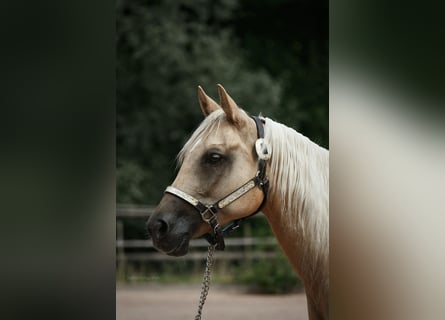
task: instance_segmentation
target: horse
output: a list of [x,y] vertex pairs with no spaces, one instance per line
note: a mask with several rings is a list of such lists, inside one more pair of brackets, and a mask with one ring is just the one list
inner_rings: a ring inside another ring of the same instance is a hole
[[204,236],[219,249],[224,249],[224,226],[236,227],[240,221],[260,210],[265,216],[284,253],[304,285],[307,301],[309,320],[328,319],[329,263],[328,227],[329,223],[329,151],[291,128],[265,117],[251,117],[237,105],[222,86],[218,84],[219,105],[198,86],[198,100],[205,118],[178,154],[179,171],[171,186],[167,188],[159,204],[147,222],[146,227],[156,249],[172,256],[181,256],[187,254],[190,239]]

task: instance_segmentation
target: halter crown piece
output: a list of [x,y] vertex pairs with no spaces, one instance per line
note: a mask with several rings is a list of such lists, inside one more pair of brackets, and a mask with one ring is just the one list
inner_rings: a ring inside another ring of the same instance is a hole
[[[185,201],[190,204],[200,213],[202,220],[206,222],[211,226],[213,231],[205,235],[206,240],[218,250],[224,250],[225,246],[224,239],[224,235],[228,234],[239,227],[240,223],[245,219],[259,212],[263,207],[266,201],[269,187],[269,182],[266,176],[266,161],[270,159],[271,153],[269,146],[264,139],[264,128],[262,119],[256,116],[250,117],[255,121],[256,125],[258,138],[255,144],[255,149],[258,157],[257,166],[258,170],[255,176],[240,187],[221,199],[214,203],[209,205],[205,205],[200,201],[192,196],[172,186],[166,188],[165,192],[173,195]],[[222,209],[236,200],[257,186],[263,190],[264,195],[262,203],[256,211],[245,217],[232,222],[224,228],[221,227],[217,218],[217,213]]]

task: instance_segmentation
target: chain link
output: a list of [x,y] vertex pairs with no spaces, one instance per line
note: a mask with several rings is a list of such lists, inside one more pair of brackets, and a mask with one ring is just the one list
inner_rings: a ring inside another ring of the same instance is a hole
[[203,278],[201,293],[198,308],[197,315],[195,316],[195,320],[201,320],[202,310],[208,294],[210,285],[210,280],[211,268],[213,264],[214,259],[215,245],[209,245],[208,250],[206,262],[206,266]]

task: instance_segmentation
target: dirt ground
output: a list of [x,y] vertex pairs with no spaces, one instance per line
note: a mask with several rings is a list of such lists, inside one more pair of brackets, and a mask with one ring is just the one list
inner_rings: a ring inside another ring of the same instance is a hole
[[[195,317],[200,294],[200,285],[179,286],[175,285],[118,285],[116,291],[116,320],[146,320],[155,319],[178,320],[191,320]],[[304,293],[281,295],[267,295],[247,294],[234,287],[223,287],[215,285],[211,287],[203,310],[202,319],[211,319],[215,320],[222,319],[263,320],[290,320],[308,320],[307,313],[306,299]]]

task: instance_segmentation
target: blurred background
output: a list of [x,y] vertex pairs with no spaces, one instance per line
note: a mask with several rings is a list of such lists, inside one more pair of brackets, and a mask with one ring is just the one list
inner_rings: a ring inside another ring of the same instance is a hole
[[[189,255],[179,258],[172,258],[156,252],[147,239],[144,227],[147,218],[176,174],[176,154],[203,118],[197,99],[197,86],[200,85],[218,102],[216,84],[221,83],[240,106],[252,114],[262,114],[292,127],[324,147],[328,148],[328,1],[250,1],[246,0],[190,1],[137,1],[117,1],[117,116],[116,146],[117,150],[117,243],[117,267],[116,278],[119,283],[200,283],[206,254],[206,241],[193,240]],[[302,287],[282,254],[263,215],[251,219],[228,238],[226,251],[218,253],[213,281],[217,283],[241,283],[258,292],[276,293],[287,292]]]
[[[0,194],[2,202],[1,319],[112,319],[116,313],[116,252],[127,259],[117,273],[120,282],[160,282],[169,266],[181,271],[190,280],[194,261],[161,262],[131,261],[130,254],[155,254],[147,245],[128,247],[117,239],[145,240],[143,226],[150,206],[157,203],[174,174],[174,158],[184,140],[202,119],[196,99],[196,86],[201,83],[212,97],[216,97],[215,83],[222,83],[243,107],[255,114],[261,112],[293,127],[320,144],[327,146],[327,85],[328,2],[315,1],[163,1],[46,1],[33,2],[5,1],[1,11],[2,57],[2,143]],[[330,188],[330,283],[332,319],[444,319],[445,220],[444,205],[445,121],[445,47],[443,43],[443,3],[436,1],[332,1],[329,6],[330,104],[329,110]],[[270,246],[267,225],[258,217],[229,239],[244,238],[244,232],[255,234],[260,229],[261,246]],[[227,261],[228,268],[236,268],[237,261]],[[195,304],[199,285],[189,301]],[[263,303],[269,311],[272,298]],[[135,311],[134,298],[127,305]],[[248,312],[259,309],[249,304]],[[142,304],[152,301],[143,297]],[[145,320],[149,312],[139,316]]]

